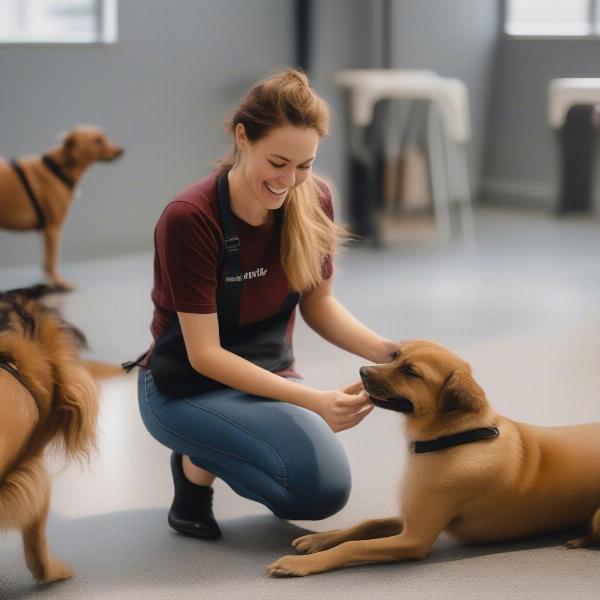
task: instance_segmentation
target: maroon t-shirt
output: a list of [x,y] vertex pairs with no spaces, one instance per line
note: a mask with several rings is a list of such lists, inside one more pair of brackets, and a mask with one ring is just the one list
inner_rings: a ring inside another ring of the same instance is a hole
[[[216,182],[219,173],[215,172],[183,189],[167,206],[157,222],[155,230],[154,283],[151,295],[154,309],[151,331],[155,341],[164,329],[177,317],[176,312],[207,314],[217,312],[217,297],[221,294],[224,278],[224,238],[219,218]],[[269,219],[265,225],[253,226],[234,215],[234,226],[240,241],[240,257],[244,281],[242,288],[240,311],[240,326],[266,319],[277,313],[290,291],[289,284],[280,262],[280,228],[277,219]],[[321,205],[327,215],[333,220],[331,192],[327,184],[319,178],[318,183]],[[327,256],[322,267],[325,280],[332,275],[332,260]],[[285,336],[291,341],[296,311],[291,314]],[[285,374],[296,374],[288,370]]]

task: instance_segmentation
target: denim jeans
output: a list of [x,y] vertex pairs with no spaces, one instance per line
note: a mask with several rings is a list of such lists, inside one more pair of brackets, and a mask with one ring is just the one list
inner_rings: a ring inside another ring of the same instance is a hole
[[141,368],[139,372],[138,385],[139,406],[144,425],[156,440],[175,451],[188,456],[195,465],[214,474],[223,480],[239,495],[260,502],[281,518],[297,520],[319,520],[335,514],[347,503],[351,487],[351,473],[344,449],[325,421],[313,411],[285,402],[271,400],[228,388],[181,399],[173,399],[162,394],[157,390],[150,370]]

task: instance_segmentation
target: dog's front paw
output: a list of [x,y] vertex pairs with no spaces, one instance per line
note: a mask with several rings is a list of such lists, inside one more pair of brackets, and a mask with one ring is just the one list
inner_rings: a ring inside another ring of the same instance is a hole
[[61,278],[52,280],[51,284],[55,292],[61,293],[70,292],[75,290],[75,285],[70,281]]
[[326,532],[322,533],[309,534],[298,538],[292,541],[292,546],[295,547],[298,552],[309,554],[332,548],[337,545],[333,532]]
[[314,569],[309,558],[311,557],[299,556],[284,556],[271,564],[267,569],[268,575],[274,577],[292,577],[305,576],[319,571]]
[[72,577],[72,572],[68,565],[54,557],[50,557],[48,563],[43,570],[43,572],[38,574],[36,578],[39,583],[44,584],[48,584],[68,579]]
[[598,545],[599,541],[592,532],[580,538],[573,539],[565,543],[564,547],[568,549],[572,549],[583,548]]

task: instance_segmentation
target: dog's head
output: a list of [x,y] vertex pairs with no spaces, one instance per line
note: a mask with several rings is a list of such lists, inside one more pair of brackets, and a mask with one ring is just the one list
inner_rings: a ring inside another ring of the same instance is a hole
[[0,354],[16,371],[19,381],[29,392],[35,402],[39,415],[36,437],[39,443],[53,443],[62,448],[68,458],[87,458],[96,441],[96,423],[98,411],[97,388],[91,376],[81,363],[78,352],[85,346],[85,337],[78,329],[66,321],[55,311],[28,297],[24,291],[13,293],[0,293]]
[[395,359],[390,363],[360,368],[360,374],[364,388],[376,406],[404,413],[412,422],[419,423],[419,428],[435,427],[453,420],[463,420],[465,416],[472,416],[482,413],[488,406],[484,392],[474,379],[469,364],[442,346],[434,342],[421,340],[405,342]]
[[71,128],[65,136],[62,143],[62,148],[66,166],[86,166],[96,161],[110,162],[116,159],[122,155],[124,151],[120,146],[108,139],[105,133],[99,127],[88,125],[82,125]]

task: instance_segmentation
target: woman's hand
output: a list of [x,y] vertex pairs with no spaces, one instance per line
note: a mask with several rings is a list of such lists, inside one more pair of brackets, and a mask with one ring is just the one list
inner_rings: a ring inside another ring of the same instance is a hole
[[375,406],[369,401],[367,393],[363,390],[360,382],[358,382],[339,390],[325,391],[321,392],[319,404],[316,411],[328,424],[332,431],[336,433],[353,427],[362,421],[372,410]]
[[406,343],[406,341],[402,341],[396,342],[382,338],[381,338],[372,351],[372,363],[381,364],[391,362],[397,358],[403,347]]

